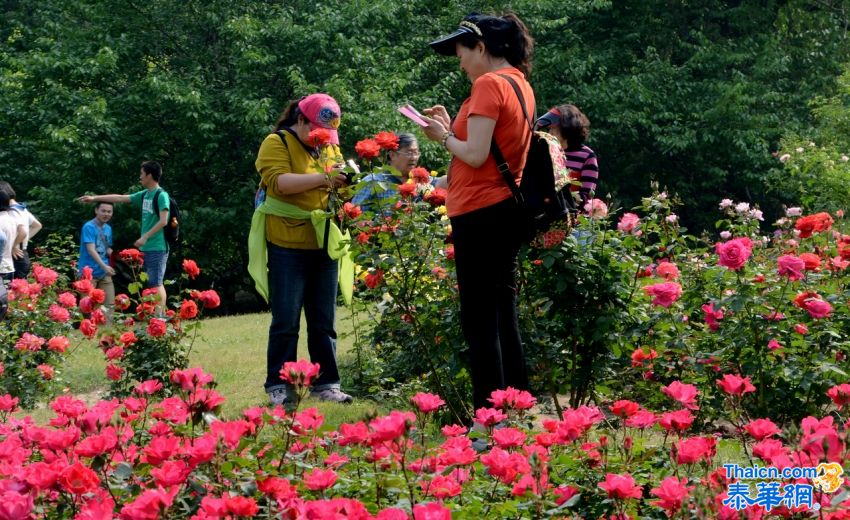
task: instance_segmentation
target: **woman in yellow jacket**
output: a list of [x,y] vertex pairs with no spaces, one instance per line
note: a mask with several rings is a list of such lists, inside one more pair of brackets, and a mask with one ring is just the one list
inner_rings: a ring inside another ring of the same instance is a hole
[[[267,376],[264,387],[273,406],[294,401],[279,373],[285,362],[296,360],[301,311],[304,310],[307,324],[308,351],[312,362],[320,364],[320,373],[313,383],[311,394],[323,400],[345,403],[351,402],[353,397],[341,391],[336,359],[335,317],[338,275],[338,262],[330,258],[326,250],[319,246],[315,229],[310,220],[266,215],[266,228],[269,299],[272,313],[267,352]],[[307,144],[311,130],[324,127],[330,135],[330,152],[339,156],[337,128],[340,122],[341,112],[336,101],[326,94],[313,94],[290,103],[277,122],[275,130],[264,139],[255,164],[267,196],[308,211],[328,208],[329,188],[345,186],[347,180],[343,173],[326,174],[321,164],[320,150]]]

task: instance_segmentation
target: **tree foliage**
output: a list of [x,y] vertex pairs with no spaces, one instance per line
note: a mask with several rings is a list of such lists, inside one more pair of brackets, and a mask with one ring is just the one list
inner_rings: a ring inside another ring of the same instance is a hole
[[[318,89],[336,96],[344,110],[343,149],[350,151],[356,141],[381,129],[411,130],[394,108],[404,101],[421,107],[441,102],[455,112],[470,88],[456,61],[432,53],[426,42],[450,30],[467,11],[497,12],[512,8],[527,22],[537,42],[533,76],[540,112],[563,101],[578,104],[593,121],[592,145],[601,158],[602,187],[627,205],[634,204],[651,178],[679,193],[692,213],[682,219],[702,227],[704,210],[721,194],[771,205],[764,182],[781,135],[789,130],[803,131],[812,124],[806,102],[818,95],[832,97],[842,63],[848,62],[847,9],[840,0],[701,2],[576,0],[569,2],[519,0],[512,2],[409,1],[245,2],[181,0],[44,0],[37,3],[5,0],[0,39],[0,167],[51,231],[74,233],[91,212],[71,200],[82,192],[127,192],[133,188],[141,160],[158,159],[165,167],[164,185],[186,210],[185,253],[197,257],[230,301],[234,290],[247,286],[245,241],[257,177],[252,164],[260,141],[287,101]],[[116,237],[129,245],[135,238],[139,216],[125,207],[116,214]],[[437,168],[449,158],[436,145],[424,143],[423,164]]]

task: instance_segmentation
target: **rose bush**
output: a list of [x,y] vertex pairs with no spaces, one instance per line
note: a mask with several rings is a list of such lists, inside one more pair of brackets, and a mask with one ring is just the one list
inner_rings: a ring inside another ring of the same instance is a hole
[[[528,393],[509,388],[492,393],[493,407],[477,409],[474,420],[480,431],[469,434],[458,424],[438,428],[434,415],[446,404],[439,395],[420,393],[410,400],[414,411],[398,410],[364,421],[342,424],[335,431],[323,428],[324,418],[316,409],[250,408],[234,419],[219,418],[216,414],[224,398],[212,389],[213,378],[199,369],[174,370],[166,381],[148,380],[136,386],[131,396],[88,405],[68,395],[49,403],[56,416],[44,427],[18,415],[16,398],[0,395],[0,449],[4,455],[0,468],[0,519],[45,518],[200,519],[248,518],[455,519],[502,518],[741,518],[730,506],[728,490],[736,483],[720,466],[729,461],[718,456],[719,437],[696,433],[693,419],[704,411],[692,405],[694,398],[711,390],[684,382],[668,385],[668,399],[663,408],[651,409],[636,401],[621,400],[609,407],[583,406],[564,409],[560,417],[536,423],[527,420],[535,399]],[[781,429],[765,417],[744,424],[739,445],[751,462],[780,468],[849,462],[847,426],[830,415],[803,418],[796,427]],[[786,517],[815,515],[828,520],[846,519],[850,504],[846,493],[815,491],[810,513],[786,501],[747,508],[746,518]],[[280,371],[302,396],[319,366],[303,361],[288,364]],[[722,380],[730,395],[746,394],[752,385],[732,375]],[[847,388],[837,387],[828,391],[836,404],[829,412],[845,409]],[[473,450],[473,437],[489,446],[482,453]],[[812,481],[787,480],[778,484],[788,486]]]
[[[144,275],[142,268],[143,256],[135,249],[122,250],[119,255],[131,269],[134,279],[128,286],[128,294],[115,295],[113,322],[107,325],[103,320],[83,319],[80,329],[84,336],[98,340],[98,345],[107,360],[106,376],[110,383],[113,396],[128,396],[138,382],[154,379],[166,379],[173,370],[186,368],[190,351],[201,327],[200,319],[205,309],[216,309],[220,304],[220,298],[214,290],[201,291],[184,287],[200,274],[201,270],[195,261],[187,259],[182,262],[183,269],[178,282],[169,285],[180,288],[175,292],[172,288],[165,316],[156,316],[156,290],[143,288]],[[82,302],[91,296],[91,285],[79,284],[77,289]]]
[[77,297],[69,290],[69,278],[47,267],[35,262],[30,278],[13,280],[9,292],[9,309],[7,317],[0,325],[0,392],[12,395],[19,399],[22,406],[31,407],[38,401],[57,392],[61,384],[61,364],[65,354],[72,347],[71,334],[73,324],[79,320],[80,314],[77,308]]

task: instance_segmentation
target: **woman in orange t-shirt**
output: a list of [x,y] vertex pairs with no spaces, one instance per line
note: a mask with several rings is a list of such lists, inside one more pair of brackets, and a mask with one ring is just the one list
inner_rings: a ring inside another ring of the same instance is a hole
[[490,151],[491,140],[495,139],[518,185],[532,132],[516,94],[505,76],[510,77],[520,86],[530,115],[536,111],[534,93],[526,78],[529,73],[533,42],[524,23],[513,14],[490,16],[473,13],[464,18],[455,32],[429,44],[439,54],[459,57],[460,65],[472,83],[471,94],[463,103],[456,118],[451,121],[445,108],[439,104],[424,111],[429,126],[423,129],[429,139],[440,142],[453,156],[449,167],[447,209],[452,224],[463,333],[470,348],[474,408],[489,407],[488,399],[492,391],[509,387],[528,390],[528,380],[523,349],[518,329],[516,305],[516,283],[517,255],[521,242],[517,204]]

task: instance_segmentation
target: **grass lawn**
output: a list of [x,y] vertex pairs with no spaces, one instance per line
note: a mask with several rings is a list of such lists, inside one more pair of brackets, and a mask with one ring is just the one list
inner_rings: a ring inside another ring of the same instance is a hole
[[[212,375],[218,384],[217,390],[227,399],[222,407],[221,417],[234,418],[245,408],[267,404],[267,398],[262,386],[265,379],[266,347],[270,313],[257,313],[208,319],[204,322],[190,355],[190,366],[199,366]],[[108,391],[108,382],[105,376],[105,359],[95,343],[78,337],[79,344],[69,353],[61,372],[68,393],[82,397],[90,403],[106,395]],[[329,426],[365,419],[386,410],[373,400],[360,397],[351,405],[345,405],[308,400],[304,407],[316,406],[325,416]],[[337,344],[339,360],[341,364],[352,356],[353,337],[346,334],[352,327],[349,310],[341,307],[338,312],[337,325],[340,338]],[[54,415],[51,410],[41,407],[27,411],[36,421],[44,423]],[[308,358],[306,343],[306,324],[302,319],[299,358]]]

